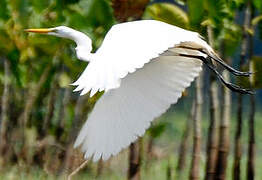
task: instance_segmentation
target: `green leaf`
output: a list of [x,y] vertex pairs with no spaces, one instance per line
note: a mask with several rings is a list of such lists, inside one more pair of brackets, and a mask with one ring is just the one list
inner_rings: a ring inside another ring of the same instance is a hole
[[13,1],[9,1],[9,5],[10,9],[13,14],[12,14],[14,19],[17,24],[19,23],[20,24],[27,24],[28,20],[28,17],[30,17],[30,14],[31,8],[27,8],[30,7],[29,0],[11,0]]
[[32,0],[31,3],[32,3],[32,7],[36,12],[40,12],[44,10],[48,7],[49,4],[49,0],[40,1],[38,0]]
[[262,21],[259,21],[258,24],[258,30],[259,38],[262,39]]
[[242,35],[242,31],[241,27],[237,25],[233,22],[226,19],[225,19],[223,23],[223,27],[220,31],[218,38],[219,41],[216,42],[223,41],[224,47],[224,52],[226,56],[232,56],[237,48],[238,48],[241,41]]
[[80,4],[81,8],[86,16],[86,23],[93,27],[97,27],[101,26],[104,27],[105,31],[108,31],[114,23],[113,12],[113,11],[108,1],[106,0],[90,0],[88,1],[81,1]]
[[256,89],[261,89],[262,87],[262,77],[261,79],[262,75],[262,57],[256,56],[254,57],[252,57],[251,61],[250,70],[251,72],[255,72],[251,77],[251,79],[252,87]]
[[252,89],[262,89],[262,57],[260,56],[253,56],[250,60],[250,64],[243,67],[243,71],[250,71],[254,73],[249,77],[251,78],[243,77],[239,77],[237,78],[237,82],[241,87],[248,88],[252,87]]
[[226,2],[223,0],[204,0],[204,4],[206,11],[207,9],[209,19],[213,19],[211,20],[218,26],[222,24],[224,17],[225,19],[228,15],[229,17],[231,12],[227,7]]
[[258,9],[259,12],[262,13],[262,1],[260,0],[252,0],[253,3],[256,9]]
[[68,87],[71,81],[70,77],[65,73],[61,73],[59,77],[59,81],[57,82],[59,82],[59,86],[63,88],[64,88]]
[[184,28],[187,28],[189,24],[189,22],[187,14],[182,9],[177,6],[173,4],[167,3],[156,3],[151,5],[146,8],[146,13],[148,13],[151,18],[168,23],[174,25]]
[[261,20],[262,22],[262,15],[258,15],[260,16],[256,16],[256,17],[252,19],[252,24],[253,26],[257,25]]
[[160,136],[165,130],[167,124],[162,122],[163,123],[159,123],[150,127],[148,131],[149,134],[154,138],[156,138]]
[[192,28],[195,30],[199,30],[199,29],[201,22],[203,22],[205,16],[204,7],[203,9],[204,5],[204,4],[203,0],[189,0],[187,1],[188,9],[188,14],[191,27]]
[[1,0],[0,3],[1,10],[0,11],[0,21],[2,19],[3,20],[7,20],[9,17],[9,12],[7,8],[7,5],[6,0]]

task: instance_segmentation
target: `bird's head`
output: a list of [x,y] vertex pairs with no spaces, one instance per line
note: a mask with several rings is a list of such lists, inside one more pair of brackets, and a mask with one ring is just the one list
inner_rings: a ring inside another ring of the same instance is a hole
[[68,27],[64,26],[57,26],[59,27],[49,28],[31,29],[27,29],[24,31],[29,32],[43,34],[51,35],[59,37],[64,38],[70,39],[76,42],[77,45],[76,50],[77,55],[78,59],[85,61],[90,61],[90,53],[92,49],[92,42],[90,38],[86,35],[84,33],[80,32]]
[[57,27],[52,28],[48,28],[32,29],[27,29],[24,31],[29,32],[43,34],[51,35],[64,38],[70,38],[70,40],[75,30],[72,29],[68,27],[64,26],[59,26]]

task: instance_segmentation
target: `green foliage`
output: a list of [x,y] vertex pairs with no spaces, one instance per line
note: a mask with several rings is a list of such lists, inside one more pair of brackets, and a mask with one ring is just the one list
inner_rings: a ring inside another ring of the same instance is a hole
[[189,24],[189,21],[186,12],[185,12],[180,8],[177,6],[173,4],[167,3],[154,3],[146,8],[146,12],[144,13],[148,13],[149,16],[154,19],[168,23],[174,25],[184,28],[188,28]]
[[252,0],[253,3],[255,8],[261,13],[262,13],[262,1],[260,0]]
[[240,86],[248,88],[252,87],[252,88],[257,90],[262,88],[262,57],[258,56],[255,56],[250,59],[251,64],[243,66],[243,70],[245,71],[249,71],[254,72],[250,78],[244,77],[238,77],[237,80],[238,84],[240,84]]
[[199,30],[200,25],[204,19],[205,13],[204,5],[204,1],[202,0],[189,0],[187,1],[188,11],[188,15],[190,23],[191,26],[193,30]]
[[148,132],[150,135],[151,136],[154,138],[157,138],[158,137],[164,132],[167,125],[167,123],[163,122],[159,122],[161,123],[158,123],[154,125],[153,125],[149,128]]
[[9,16],[9,14],[7,8],[7,4],[6,0],[1,0],[0,3],[1,10],[0,13],[0,21],[1,25],[4,21],[8,20]]
[[[98,48],[107,32],[115,22],[109,0],[8,0],[0,0],[0,58],[7,58],[10,63],[11,72],[9,121],[8,126],[10,132],[9,136],[13,138],[9,142],[9,147],[13,147],[17,152],[13,155],[17,157],[28,153],[31,157],[36,146],[42,138],[38,131],[43,130],[43,125],[49,110],[48,105],[51,100],[53,106],[50,119],[50,125],[47,130],[47,134],[51,136],[52,142],[59,146],[66,147],[76,114],[78,93],[71,93],[67,98],[66,91],[71,91],[70,83],[77,79],[85,67],[87,62],[78,61],[75,55],[75,46],[72,41],[50,36],[26,34],[22,29],[29,28],[35,28],[52,27],[62,25],[70,26],[88,34],[93,41],[94,51]],[[244,8],[247,0],[234,0],[230,1],[224,0],[175,0],[181,5],[188,8],[181,8],[173,4],[163,3],[153,3],[146,8],[144,18],[152,18],[185,28],[194,30],[205,36],[207,26],[211,26],[214,31],[215,48],[219,48],[223,41],[226,56],[232,55],[241,43],[242,29],[234,22],[236,12]],[[157,139],[155,143],[164,144],[171,142],[169,154],[173,155],[174,146],[178,146],[178,139],[182,134],[185,118],[177,113],[161,117],[161,122],[151,127],[148,132],[152,137]],[[4,179],[38,179],[58,179],[39,169],[31,171],[27,169],[20,171],[20,167],[4,171]],[[18,150],[22,143],[22,136],[17,135],[16,129],[23,130],[19,120],[32,96],[37,96],[36,101],[29,113],[29,127],[24,128],[25,142],[28,146],[22,152]],[[167,161],[164,157],[161,163],[154,163],[150,174],[146,174],[146,168],[142,168],[142,177],[149,179],[159,179],[163,176]],[[262,68],[261,57],[253,57],[252,62],[252,69],[256,72],[253,76],[252,85],[256,88],[262,88]],[[83,115],[79,115],[80,121],[84,120],[96,101],[104,92],[100,92],[93,97],[87,99],[83,107]],[[262,5],[262,0],[252,0],[254,6],[260,14],[252,21],[254,26],[257,24],[262,38],[262,23],[261,19]],[[38,85],[45,69],[51,67],[48,76],[37,94],[33,94],[34,87]],[[123,179],[123,168],[121,165],[115,174],[110,171],[105,178],[117,179]],[[4,78],[4,68],[0,62],[0,84],[2,93]],[[29,160],[24,157],[18,161],[25,161],[30,169],[33,158]],[[242,82],[248,87],[249,79],[245,78]],[[207,128],[207,121],[204,121],[204,135]],[[85,173],[81,177],[90,177],[89,173]],[[46,158],[49,154],[43,154],[39,157]],[[155,167],[160,168],[163,172],[155,171]],[[47,164],[37,162],[41,167]],[[46,150],[50,150],[50,145],[46,145]],[[176,122],[172,118],[176,116]]]
[[205,0],[204,2],[204,6],[206,10],[208,15],[208,19],[210,19],[211,20],[213,25],[217,27],[220,27],[223,21],[223,19],[229,15],[230,11],[228,11],[228,9],[224,0]]
[[262,87],[262,57],[255,56],[254,58],[253,56],[251,60],[251,64],[250,68],[251,72],[255,72],[251,77],[251,79],[252,87],[256,89],[261,89]]

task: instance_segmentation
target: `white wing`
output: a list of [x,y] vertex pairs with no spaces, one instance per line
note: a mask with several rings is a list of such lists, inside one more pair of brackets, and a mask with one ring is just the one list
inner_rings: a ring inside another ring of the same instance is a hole
[[77,81],[73,85],[79,86],[74,90],[77,91],[82,90],[81,96],[91,90],[90,96],[92,96],[98,91],[113,89],[119,87],[122,79],[129,73],[135,72],[137,68],[142,68],[144,64],[157,57],[169,48],[171,48],[180,43],[189,41],[192,42],[196,42],[206,48],[210,48],[205,41],[201,40],[197,33],[185,30],[159,21],[149,20],[143,20],[141,21],[137,21],[119,24],[112,27],[106,36],[102,45],[98,50],[85,70]]
[[82,145],[82,149],[85,154],[85,158],[90,158],[93,154],[93,160],[96,161],[101,157],[105,160],[109,158],[111,155],[115,155],[132,142],[136,140],[138,136],[142,136],[150,125],[150,122],[155,118],[159,116],[169,108],[171,104],[176,103],[178,99],[181,95],[183,90],[190,85],[194,78],[198,75],[201,70],[201,64],[200,60],[176,56],[170,56],[175,51],[171,51],[165,54],[168,56],[161,56],[152,60],[141,69],[139,69],[133,73],[129,74],[123,79],[120,87],[116,89],[112,89],[108,91],[99,99],[85,124],[82,129],[75,143],[75,147]]

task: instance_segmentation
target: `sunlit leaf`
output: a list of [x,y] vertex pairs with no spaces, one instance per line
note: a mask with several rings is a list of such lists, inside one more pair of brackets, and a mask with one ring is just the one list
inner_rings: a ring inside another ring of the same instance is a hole
[[252,87],[252,89],[261,89],[262,87],[262,57],[258,56],[255,56],[251,58],[250,63],[249,65],[244,65],[243,67],[243,71],[250,71],[254,73],[249,77],[251,78],[243,77],[237,77],[237,83],[242,87],[248,88]]
[[252,24],[253,26],[257,25],[261,20],[262,22],[262,15],[258,15],[260,16],[256,16],[256,17],[252,19]]
[[252,87],[257,89],[261,89],[262,87],[262,57],[255,56],[257,57],[252,57],[251,62],[250,70],[253,72],[256,72],[251,76],[252,80],[251,78]]
[[239,46],[239,45],[241,41],[242,29],[237,25],[230,21],[226,20],[225,19],[223,23],[224,27],[224,28],[220,30],[219,37],[218,35],[218,39],[221,43],[223,40],[224,46],[224,54],[227,56],[231,56]]
[[205,11],[203,7],[204,7],[204,1],[202,0],[189,0],[187,1],[188,9],[188,14],[191,27],[196,30],[199,30],[199,25],[200,27],[201,22],[203,22],[205,16],[205,12],[203,11]]
[[184,28],[187,28],[189,24],[189,22],[187,14],[182,9],[177,6],[173,4],[167,3],[154,3],[146,8],[146,11],[153,19],[161,21],[174,25]]
[[223,18],[227,17],[230,13],[229,9],[227,8],[226,3],[224,0],[204,0],[204,4],[205,8],[208,12],[208,17],[214,21],[217,25],[220,25],[222,23],[223,19]]
[[71,80],[69,76],[65,73],[61,73],[59,77],[59,81],[57,82],[59,82],[59,86],[63,88],[68,87],[71,82]]

